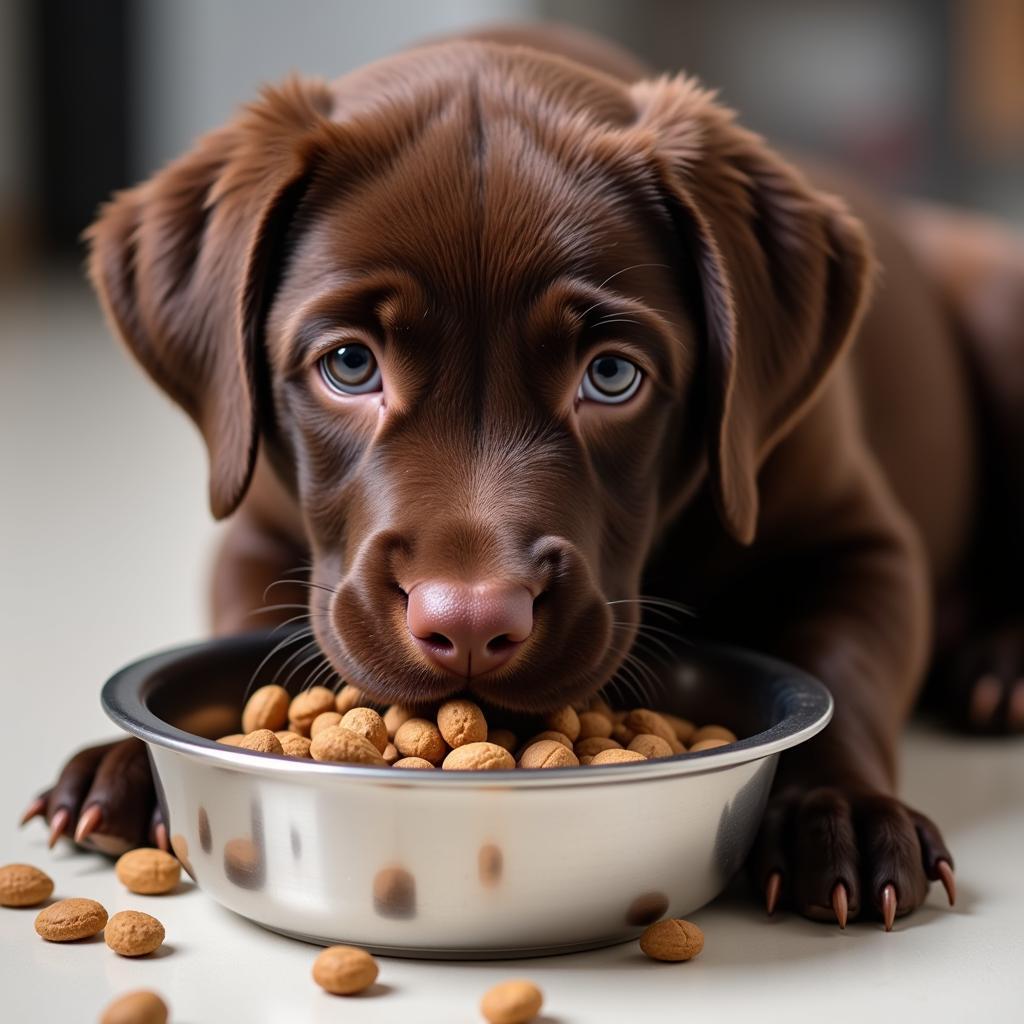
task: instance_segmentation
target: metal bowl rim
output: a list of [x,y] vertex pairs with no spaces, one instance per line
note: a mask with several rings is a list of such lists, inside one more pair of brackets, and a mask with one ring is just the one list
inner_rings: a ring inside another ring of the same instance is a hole
[[199,655],[212,648],[248,647],[261,635],[252,633],[169,648],[136,660],[113,674],[103,687],[101,701],[104,711],[118,727],[148,743],[226,768],[279,778],[318,778],[363,779],[389,785],[492,788],[572,787],[613,782],[622,783],[713,772],[774,755],[816,736],[829,722],[833,713],[833,697],[822,683],[794,666],[760,653],[722,645],[703,645],[695,650],[699,660],[716,660],[737,663],[774,679],[782,678],[794,691],[793,704],[782,720],[769,729],[724,747],[642,762],[524,771],[520,769],[457,771],[397,771],[392,768],[310,761],[236,749],[186,732],[160,719],[144,704],[143,690],[153,676],[187,657]]

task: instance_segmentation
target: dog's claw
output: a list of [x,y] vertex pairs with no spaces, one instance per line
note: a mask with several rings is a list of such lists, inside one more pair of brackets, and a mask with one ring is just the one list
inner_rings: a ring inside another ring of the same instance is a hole
[[768,916],[772,916],[776,909],[781,889],[781,875],[778,871],[774,871],[769,876],[765,888],[765,906]]
[[22,815],[19,824],[23,826],[36,817],[44,813],[47,801],[45,797],[41,796],[31,802]]
[[55,846],[58,840],[64,833],[70,821],[70,812],[65,808],[60,808],[54,814],[51,820],[51,825],[48,840],[48,847],[51,849]]
[[956,885],[954,871],[948,860],[940,860],[935,864],[935,869],[944,888],[947,894],[948,902],[951,907],[955,905],[956,897]]
[[884,927],[887,932],[892,931],[897,909],[897,894],[894,886],[890,883],[885,886],[882,891],[881,898]]
[[75,832],[74,838],[77,843],[82,843],[102,824],[103,812],[99,804],[91,804],[81,813]]
[[848,894],[845,886],[843,882],[837,882],[832,892],[832,905],[838,924],[841,929],[845,929],[847,923],[848,913]]

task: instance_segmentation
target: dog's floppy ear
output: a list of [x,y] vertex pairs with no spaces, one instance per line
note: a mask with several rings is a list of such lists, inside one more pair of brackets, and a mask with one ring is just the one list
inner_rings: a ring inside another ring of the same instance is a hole
[[324,82],[293,79],[278,88],[265,90],[260,100],[240,113],[234,121],[198,141],[193,150],[138,186],[115,195],[85,234],[90,247],[89,274],[113,327],[149,374],[193,418],[207,444],[210,466],[210,505],[217,519],[232,513],[244,496],[253,470],[258,446],[261,331],[274,285],[283,234],[300,198],[317,148],[335,127],[327,119],[332,100]]
[[689,78],[676,77],[638,83],[632,87],[639,117],[632,130],[642,132],[674,223],[698,279],[706,348],[710,480],[719,514],[730,533],[745,545],[754,539],[758,514],[757,473],[769,450],[810,401],[858,325],[870,291],[874,265],[864,230],[836,199],[813,190],[800,173],[772,152],[759,137],[736,125],[733,114]]

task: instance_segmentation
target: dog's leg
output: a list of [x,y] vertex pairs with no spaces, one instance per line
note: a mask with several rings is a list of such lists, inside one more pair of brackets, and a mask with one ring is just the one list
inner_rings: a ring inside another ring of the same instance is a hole
[[[32,802],[23,816],[23,823],[41,815],[49,823],[51,847],[63,835],[71,835],[78,844],[115,855],[145,843],[168,849],[167,832],[156,797],[144,744],[135,738],[88,748],[75,754],[64,766],[55,784]],[[306,556],[297,546],[267,528],[257,516],[243,507],[229,528],[218,553],[212,587],[214,629],[220,635],[274,625],[294,617],[306,603],[306,589],[293,582],[274,587],[279,580],[299,578]]]
[[958,727],[980,732],[1024,732],[1024,592],[1020,583],[1024,570],[1024,240],[990,219],[935,207],[915,206],[906,211],[906,235],[922,264],[929,270],[962,337],[977,386],[984,440],[981,452],[984,488],[973,567],[963,589],[971,595],[961,603],[961,624],[939,649],[930,682],[928,698]]
[[833,721],[822,734],[782,757],[775,787],[751,860],[754,876],[770,911],[785,903],[812,919],[839,921],[874,915],[890,928],[895,917],[915,909],[926,897],[930,880],[943,879],[952,896],[952,859],[935,825],[896,797],[896,746],[903,722],[912,707],[928,655],[930,602],[924,557],[916,532],[895,502],[871,454],[836,448],[825,423],[817,422],[765,471],[761,544],[766,553],[730,610],[733,619],[749,624],[747,640],[802,667],[826,683],[836,701]]

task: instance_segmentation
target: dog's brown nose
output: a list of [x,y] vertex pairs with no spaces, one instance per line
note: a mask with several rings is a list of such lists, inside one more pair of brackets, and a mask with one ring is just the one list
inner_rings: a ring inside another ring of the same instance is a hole
[[533,623],[533,599],[528,589],[521,585],[497,581],[466,583],[447,581],[425,581],[414,586],[408,593],[407,620],[408,628],[425,654],[438,665],[462,676],[477,676],[496,668],[508,661],[531,632]]

